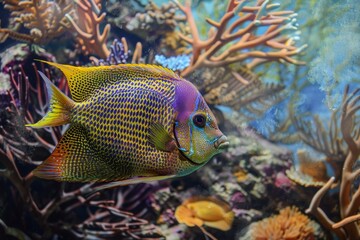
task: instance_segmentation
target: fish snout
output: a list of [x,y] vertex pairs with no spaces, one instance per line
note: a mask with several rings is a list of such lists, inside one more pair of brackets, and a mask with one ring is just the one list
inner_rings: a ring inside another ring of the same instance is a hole
[[229,146],[229,142],[226,136],[224,135],[223,135],[217,139],[214,143],[214,145],[215,149],[219,150],[223,150],[227,148]]

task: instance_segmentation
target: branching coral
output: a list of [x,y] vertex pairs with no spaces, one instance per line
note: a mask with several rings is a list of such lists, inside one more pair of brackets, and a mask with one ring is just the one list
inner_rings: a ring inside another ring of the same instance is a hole
[[101,14],[100,13],[99,5],[97,0],[79,0],[75,2],[77,6],[77,21],[70,15],[66,13],[66,18],[71,22],[72,28],[76,31],[77,35],[77,41],[79,46],[85,54],[95,54],[102,58],[106,58],[109,56],[110,52],[106,45],[107,43],[107,38],[110,31],[110,24],[107,23],[101,34],[100,25],[106,16],[106,12]]
[[343,220],[337,224],[328,218],[325,212],[319,207],[320,202],[335,180],[335,177],[330,178],[328,182],[321,188],[313,198],[307,212],[313,214],[329,231],[333,231],[340,239],[360,239],[360,230],[359,226],[355,221],[359,219],[360,189],[355,182],[360,173],[360,170],[355,167],[356,162],[360,156],[360,131],[356,124],[357,114],[360,109],[360,97],[359,95],[360,89],[357,89],[353,92],[349,94],[349,87],[347,87],[344,94],[341,109],[342,107],[340,122],[342,136],[347,146],[346,157],[343,164],[341,175],[340,184],[339,200],[340,218]]
[[[66,0],[58,0],[54,1],[44,0],[4,0],[4,8],[11,11],[11,17],[13,24],[12,28],[0,28],[0,34],[4,36],[0,38],[5,41],[7,37],[22,41],[33,43],[38,43],[42,44],[62,34],[66,30],[66,26],[68,26],[68,22],[65,17],[65,13],[71,15],[73,10],[72,1]],[[29,29],[30,33],[21,33],[16,31],[22,26]]]
[[[177,5],[185,15],[191,30],[191,37],[186,36],[179,33],[181,38],[191,45],[192,49],[192,58],[190,66],[181,72],[183,76],[187,76],[200,67],[206,67],[224,66],[229,64],[246,60],[253,59],[246,65],[251,68],[268,61],[284,61],[296,64],[303,63],[293,58],[307,46],[298,47],[294,46],[294,39],[284,34],[290,30],[296,30],[295,21],[295,14],[291,11],[273,11],[279,4],[270,4],[270,0],[261,0],[257,1],[255,6],[247,6],[247,1],[243,0],[237,2],[231,1],[228,9],[219,22],[209,19],[206,20],[212,27],[206,40],[201,40],[198,29],[191,11],[190,1],[188,1],[183,5],[176,1]],[[258,47],[267,47],[262,50]]]
[[307,240],[314,239],[314,229],[311,225],[311,221],[307,216],[302,214],[296,207],[288,207],[281,210],[280,211],[279,215],[274,216],[253,224],[251,227],[252,235],[252,239],[257,240],[264,240],[279,239],[290,240],[294,239],[301,240]]

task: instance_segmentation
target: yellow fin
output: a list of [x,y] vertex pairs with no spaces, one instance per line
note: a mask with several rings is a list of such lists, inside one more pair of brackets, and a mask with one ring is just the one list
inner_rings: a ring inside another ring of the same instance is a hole
[[36,60],[42,62],[43,62],[50,65],[55,67],[62,71],[65,76],[66,77],[71,94],[72,98],[75,102],[81,102],[87,99],[91,93],[95,82],[90,82],[91,79],[87,79],[86,76],[87,72],[91,71],[96,67],[79,67],[65,64],[61,64],[53,62],[50,62],[42,60]]
[[39,61],[46,63],[59,69],[63,72],[67,80],[72,97],[75,102],[82,102],[86,100],[99,88],[107,86],[107,84],[112,84],[118,81],[123,81],[139,79],[157,79],[161,76],[170,78],[171,79],[179,79],[179,76],[171,70],[157,65],[137,64],[124,64],[105,66],[81,67],[38,60]]
[[49,109],[45,116],[40,120],[37,123],[24,125],[29,126],[35,128],[48,127],[53,126],[57,126],[69,123],[70,119],[70,113],[75,103],[68,97],[57,88],[42,72],[38,71],[40,75],[43,79],[45,83],[50,101]]
[[169,152],[173,151],[173,150],[177,147],[175,141],[169,134],[164,127],[164,126],[158,123],[155,123],[151,125],[149,133],[149,141],[159,150]]

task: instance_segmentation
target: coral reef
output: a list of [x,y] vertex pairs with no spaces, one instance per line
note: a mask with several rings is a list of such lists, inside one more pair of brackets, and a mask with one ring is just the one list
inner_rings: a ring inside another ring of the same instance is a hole
[[[1,43],[9,37],[18,40],[33,43],[43,44],[59,36],[65,32],[68,25],[69,24],[65,17],[65,14],[72,15],[72,1],[66,0],[58,0],[54,1],[42,0],[32,0],[28,1],[22,0],[4,0],[4,8],[11,11],[11,24],[9,28],[0,28]],[[26,33],[18,32],[21,26],[25,27],[29,32]]]
[[281,101],[284,97],[282,93],[285,87],[281,84],[275,83],[263,83],[258,76],[246,68],[242,67],[234,69],[223,67],[217,68],[205,68],[199,78],[196,74],[196,78],[190,77],[197,86],[199,90],[204,96],[207,102],[213,105],[222,105],[229,106],[242,115],[241,121],[248,121],[260,116],[270,107]]
[[[359,239],[359,173],[360,143],[359,134],[359,90],[346,90],[341,104],[337,93],[347,82],[359,82],[357,58],[359,50],[352,44],[340,45],[358,39],[357,8],[350,0],[330,6],[326,1],[281,1],[281,5],[270,0],[188,1],[161,2],[138,0],[111,1],[89,0],[0,0],[0,62],[0,239],[231,239]],[[40,180],[31,175],[33,171],[52,151],[68,126],[32,130],[23,125],[41,118],[47,110],[47,95],[37,70],[44,72],[65,94],[70,95],[65,78],[35,59],[78,65],[113,65],[131,63],[159,64],[173,70],[196,85],[214,113],[221,129],[229,139],[230,145],[226,152],[215,157],[207,164],[191,175],[153,183],[124,186],[94,193],[104,185],[92,183],[62,183]],[[273,128],[265,137],[260,134],[263,123],[274,124]],[[327,108],[315,108],[324,100],[332,112],[326,116]],[[280,119],[265,119],[274,112]],[[298,145],[279,146],[279,142]],[[317,95],[325,91],[324,99]],[[325,66],[335,66],[334,70]]]

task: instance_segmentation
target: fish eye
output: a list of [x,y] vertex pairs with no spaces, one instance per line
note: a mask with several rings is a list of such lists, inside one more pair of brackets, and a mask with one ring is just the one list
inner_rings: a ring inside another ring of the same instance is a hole
[[206,117],[202,114],[198,114],[193,117],[193,122],[197,127],[204,128],[206,124]]

